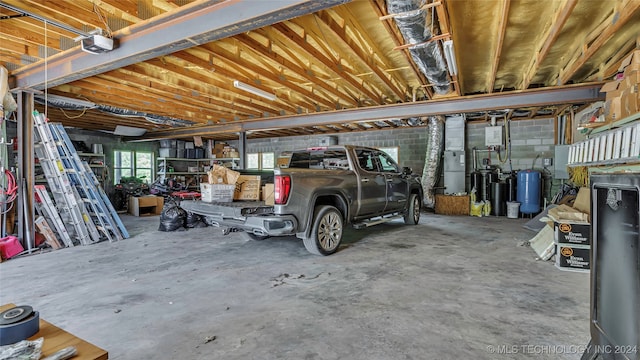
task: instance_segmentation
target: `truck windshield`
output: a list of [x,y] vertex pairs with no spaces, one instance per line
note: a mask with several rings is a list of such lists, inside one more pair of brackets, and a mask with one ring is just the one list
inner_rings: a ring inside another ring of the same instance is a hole
[[289,164],[289,168],[329,169],[349,169],[349,164],[345,150],[340,149],[317,151],[303,151],[295,152],[291,155],[291,159]]

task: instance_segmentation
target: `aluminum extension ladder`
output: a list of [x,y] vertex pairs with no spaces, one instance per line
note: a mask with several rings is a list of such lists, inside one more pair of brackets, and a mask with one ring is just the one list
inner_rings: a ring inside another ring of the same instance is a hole
[[56,141],[61,160],[70,181],[76,188],[80,196],[87,206],[92,219],[96,226],[110,242],[130,237],[127,232],[118,215],[88,164],[80,158],[73,144],[61,123],[48,123],[53,136]]
[[79,244],[86,245],[99,241],[100,236],[95,225],[87,213],[84,204],[75,187],[71,185],[58,151],[58,148],[49,127],[43,114],[33,111],[34,126],[40,142],[35,143],[34,149],[41,165],[53,196],[61,219],[65,225],[69,234],[70,238],[78,240]]
[[46,219],[49,224],[53,224],[55,230],[59,237],[66,246],[69,247],[75,246],[69,235],[69,234],[62,221],[44,185],[35,185],[34,189],[36,196],[36,201],[35,203],[39,213]]

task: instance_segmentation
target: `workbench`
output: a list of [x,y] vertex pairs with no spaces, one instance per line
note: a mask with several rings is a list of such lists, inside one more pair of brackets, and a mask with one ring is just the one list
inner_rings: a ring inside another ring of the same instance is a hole
[[[34,340],[43,337],[44,339],[42,350],[42,358],[49,356],[62,349],[73,345],[77,351],[77,355],[72,358],[75,360],[104,360],[108,359],[108,352],[94,345],[71,334],[40,318],[39,321],[39,331],[27,340]],[[0,305],[0,312],[1,312],[16,306],[13,304]]]

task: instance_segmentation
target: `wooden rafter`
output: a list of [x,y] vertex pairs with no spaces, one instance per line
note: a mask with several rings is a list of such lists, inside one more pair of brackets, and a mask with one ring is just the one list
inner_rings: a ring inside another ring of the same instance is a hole
[[323,24],[331,31],[334,36],[333,38],[338,40],[351,50],[359,61],[367,66],[370,71],[381,81],[385,84],[388,90],[392,92],[400,99],[404,99],[405,95],[399,87],[395,85],[391,75],[389,74],[385,74],[373,61],[368,60],[369,56],[363,52],[361,48],[352,40],[348,38],[345,28],[340,26],[335,20],[330,17],[326,11],[322,11],[317,14],[318,18],[321,20],[321,24]]
[[[435,7],[436,12],[441,33],[448,33],[452,37],[452,31],[451,27],[449,23],[449,18],[447,9],[444,3],[445,0],[442,0],[442,4]],[[462,93],[462,87],[460,83],[460,68],[458,65],[458,74],[456,74],[449,76],[456,95],[460,96]]]
[[341,92],[323,81],[318,81],[318,78],[310,71],[298,65],[261,44],[256,40],[245,34],[240,34],[235,37],[236,40],[242,43],[257,54],[261,56],[266,57],[279,64],[285,69],[291,71],[302,78],[317,86],[312,90],[313,98],[317,98],[319,96],[315,92],[320,91],[322,96],[320,97],[328,98],[329,94],[335,98],[345,102],[353,106],[357,106],[357,101]]
[[[359,91],[359,92],[373,100],[378,104],[384,104],[380,94],[375,94],[365,87],[361,80],[353,77],[353,75],[346,72],[337,64],[329,59],[325,55],[314,48],[301,36],[294,31],[285,23],[280,23],[273,25],[273,28],[280,32],[291,40],[291,44],[294,45],[311,57],[319,61],[338,76],[342,78],[347,83]],[[360,98],[359,96],[355,98]]]
[[[391,37],[396,45],[396,46],[404,44],[401,34],[397,30],[388,19],[382,22],[387,32]],[[403,53],[408,62],[411,66],[415,75],[420,81],[422,85],[426,85],[430,83],[429,82],[419,69],[415,63],[412,59],[408,51],[404,50]],[[375,11],[379,17],[386,15],[385,4],[384,0],[376,0],[371,2]],[[425,93],[429,99],[432,99],[434,94],[431,87],[421,87],[424,89]]]
[[499,30],[497,42],[495,50],[495,54],[493,58],[492,68],[488,76],[488,83],[489,85],[487,89],[489,93],[493,93],[498,68],[500,61],[507,24],[508,23],[510,4],[511,0],[502,0],[501,14],[499,17]]
[[532,57],[532,60],[524,77],[521,89],[527,89],[542,63],[548,54],[553,44],[554,44],[576,5],[579,0],[566,0],[563,6],[559,8],[555,15],[551,26],[542,38],[543,40],[539,46],[536,46],[536,51],[535,56]]
[[578,70],[604,45],[610,38],[614,36],[616,32],[626,24],[640,8],[640,1],[629,1],[623,8],[618,10],[618,16],[616,21],[605,28],[590,45],[588,45],[583,53],[574,61],[568,64],[560,74],[560,82],[562,85],[567,84]]

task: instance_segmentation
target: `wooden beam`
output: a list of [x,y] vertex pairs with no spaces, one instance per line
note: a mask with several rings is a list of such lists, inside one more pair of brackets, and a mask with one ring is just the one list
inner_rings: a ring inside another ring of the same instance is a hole
[[367,60],[368,57],[357,44],[347,36],[345,28],[340,26],[335,20],[330,17],[326,11],[322,11],[316,14],[316,15],[324,26],[334,34],[333,40],[338,39],[355,54],[355,56],[361,63],[365,64],[372,73],[387,86],[388,89],[397,96],[399,100],[403,101],[407,95],[397,86],[392,82],[393,75],[384,73],[376,64],[371,61]]
[[640,7],[640,1],[629,1],[623,8],[618,11],[617,18],[615,22],[606,27],[604,31],[600,33],[598,37],[593,41],[576,61],[567,65],[560,75],[560,84],[564,85],[568,83],[579,69],[610,39],[614,36],[616,32],[626,24],[633,17]]
[[510,0],[502,0],[501,16],[499,16],[499,31],[498,38],[496,46],[494,59],[492,65],[492,69],[489,74],[488,83],[488,93],[493,93],[496,77],[497,72],[500,61],[501,54],[509,16]]
[[542,42],[537,48],[536,54],[532,59],[532,61],[528,68],[528,70],[525,75],[521,89],[527,89],[540,66],[548,54],[548,53],[560,34],[560,33],[570,16],[578,1],[579,0],[566,0],[563,7],[562,5],[554,16],[553,25],[547,29]]
[[[415,75],[420,81],[422,85],[430,84],[424,75],[419,69],[413,60],[409,52],[405,50],[403,53],[407,61],[411,66]],[[397,29],[388,20],[383,22],[383,24],[396,45],[400,45],[404,43],[402,36]],[[371,2],[373,9],[377,12],[378,16],[386,15],[385,4],[385,0],[375,0]],[[423,88],[428,99],[432,99],[434,94],[432,89],[429,87]]]
[[[440,29],[441,33],[449,33],[453,38],[453,29],[451,29],[449,21],[448,11],[445,3],[443,3],[443,6],[439,6],[435,8]],[[462,87],[460,81],[462,69],[461,67],[461,63],[456,60],[458,69],[457,74],[451,75],[448,74],[451,83],[454,88],[454,92],[459,96],[463,94]]]
[[[287,58],[268,48],[246,34],[240,34],[233,38],[244,44],[250,50],[261,56],[266,57],[279,64],[284,68],[296,74],[302,78],[317,86],[313,91],[325,90],[321,94],[325,99],[327,98],[326,93],[330,94],[339,99],[353,106],[357,106],[357,101],[351,97],[344,94],[324,81],[321,81],[308,69],[302,67]],[[297,56],[290,54],[293,59],[297,59]],[[314,99],[318,98],[318,94],[314,94]]]
[[272,25],[272,27],[290,39],[292,44],[305,52],[314,59],[318,60],[347,83],[378,104],[384,104],[380,94],[375,94],[365,87],[363,85],[360,79],[356,79],[350,74],[345,71],[333,61],[310,45],[304,36],[301,36],[290,28],[286,23],[280,23]]

